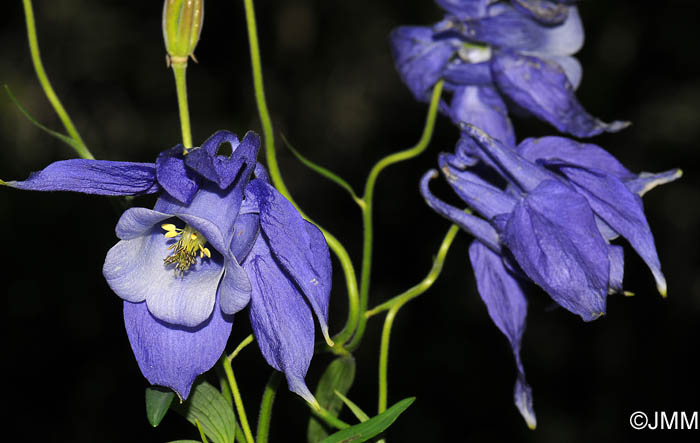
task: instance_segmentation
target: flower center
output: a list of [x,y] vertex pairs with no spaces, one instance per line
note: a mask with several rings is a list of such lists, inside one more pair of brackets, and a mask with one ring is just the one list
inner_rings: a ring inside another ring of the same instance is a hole
[[174,238],[179,237],[178,241],[168,248],[174,252],[163,260],[166,265],[174,265],[175,269],[175,273],[182,277],[187,270],[197,261],[197,256],[210,258],[211,254],[210,250],[203,246],[207,243],[207,239],[198,231],[189,225],[186,225],[184,229],[177,228],[174,224],[162,224],[161,228],[166,231],[164,235],[167,238]]
[[458,51],[459,58],[468,63],[477,63],[484,62],[490,60],[491,56],[491,50],[490,46],[464,42]]

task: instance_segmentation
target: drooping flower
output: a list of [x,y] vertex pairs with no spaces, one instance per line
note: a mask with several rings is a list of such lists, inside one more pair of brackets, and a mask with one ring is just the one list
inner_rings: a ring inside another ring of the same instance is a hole
[[509,145],[515,145],[515,138],[507,110],[524,111],[550,123],[560,131],[580,137],[591,137],[604,131],[615,132],[627,126],[628,122],[605,123],[587,113],[576,99],[574,91],[580,83],[582,71],[579,63],[573,56],[583,45],[584,34],[577,8],[569,1],[529,0],[496,1],[480,0],[438,0],[438,4],[448,12],[443,21],[431,27],[419,26],[402,26],[392,32],[391,42],[396,64],[402,79],[418,100],[428,101],[430,88],[442,77],[445,81],[445,88],[453,93],[450,105],[442,103],[442,110],[448,114],[456,124],[466,122],[481,128],[493,137]]
[[[185,156],[181,145],[162,152],[154,164],[87,160],[69,160],[54,163],[24,181],[5,183],[14,188],[43,191],[62,190],[105,195],[134,195],[162,192],[153,209],[133,207],[123,213],[116,227],[118,242],[107,254],[103,270],[107,283],[124,302],[124,316],[127,333],[141,371],[150,383],[170,387],[182,398],[186,398],[197,375],[209,370],[223,353],[232,328],[233,316],[249,304],[253,330],[262,353],[270,365],[285,373],[290,389],[311,402],[315,401],[304,381],[314,348],[314,314],[318,319],[324,336],[328,341],[327,314],[331,280],[331,268],[328,248],[320,231],[302,218],[293,206],[267,182],[267,175],[256,159],[260,141],[256,133],[248,132],[241,142],[231,132],[220,131]],[[217,154],[222,143],[231,144],[232,154],[228,157]]]
[[[666,282],[661,269],[652,234],[645,216],[640,197],[652,187],[680,178],[680,169],[657,174],[630,172],[611,155],[598,146],[580,143],[561,137],[551,137],[524,140],[515,151],[471,125],[461,126],[470,140],[458,144],[457,154],[441,154],[439,163],[444,176],[458,195],[476,214],[468,213],[445,203],[431,194],[427,183],[438,174],[433,170],[426,173],[421,182],[421,191],[428,204],[437,212],[456,223],[476,237],[469,250],[479,292],[492,319],[509,340],[515,356],[518,373],[515,391],[515,402],[529,425],[534,428],[535,421],[530,388],[526,383],[519,353],[527,306],[525,296],[528,280],[546,291],[556,303],[589,322],[604,314],[608,294],[623,291],[623,254],[622,247],[609,243],[618,236],[624,237],[650,268],[661,294],[666,296]],[[500,183],[496,184],[483,176],[483,169],[499,174]],[[489,168],[479,168],[485,162]]]

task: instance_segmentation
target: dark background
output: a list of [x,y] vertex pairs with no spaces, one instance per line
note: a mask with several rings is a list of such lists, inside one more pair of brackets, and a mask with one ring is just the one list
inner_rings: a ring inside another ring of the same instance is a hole
[[[696,1],[585,0],[579,5],[588,40],[579,55],[585,75],[577,96],[589,111],[605,120],[628,119],[635,125],[620,133],[594,139],[632,169],[658,171],[682,166],[686,176],[645,196],[645,206],[670,288],[668,301],[656,294],[652,276],[632,250],[626,247],[626,286],[636,297],[610,297],[607,316],[588,325],[562,309],[552,310],[545,293],[532,294],[522,356],[534,392],[539,428],[529,432],[511,401],[515,370],[507,341],[491,322],[477,294],[466,252],[469,236],[460,233],[434,288],[402,309],[395,323],[390,356],[389,403],[411,395],[419,399],[392,428],[390,441],[533,441],[544,442],[697,441],[699,431],[633,431],[628,423],[632,411],[699,411],[700,275],[698,271],[700,99],[698,8]],[[145,419],[143,393],[146,384],[133,358],[123,326],[120,300],[108,288],[100,274],[104,254],[116,241],[113,231],[118,216],[107,198],[64,193],[46,194],[0,189],[0,225],[2,232],[3,344],[5,434],[18,430],[26,441],[161,441],[198,437],[195,430],[173,413],[156,430]],[[419,138],[427,106],[414,101],[393,68],[386,35],[399,24],[430,24],[442,16],[432,1],[260,1],[256,3],[268,100],[276,127],[304,154],[339,173],[359,190],[371,165],[383,155],[412,146]],[[166,69],[160,27],[161,1],[36,0],[34,5],[44,62],[54,86],[96,158],[152,162],[157,153],[178,143],[180,135],[172,74]],[[420,175],[435,164],[436,153],[453,148],[458,132],[441,117],[431,146],[421,158],[390,168],[379,180],[376,196],[376,249],[371,298],[373,306],[422,280],[449,224],[429,210],[416,191]],[[195,144],[224,127],[241,135],[248,129],[260,130],[253,95],[242,1],[208,1],[197,63],[189,68],[189,94]],[[305,169],[283,150],[279,160],[289,188],[305,210],[343,241],[357,265],[361,251],[360,216],[345,193]],[[0,25],[0,78],[39,121],[54,129],[62,128],[36,81],[29,57],[20,1],[4,1]],[[70,149],[31,126],[4,95],[0,100],[0,178],[20,179],[52,162],[74,156]],[[358,376],[349,396],[368,412],[376,410],[377,362],[381,318],[374,318],[358,355]],[[307,417],[305,406],[282,385],[274,411],[271,441],[303,441]],[[269,370],[253,344],[236,361],[237,375],[252,422]],[[341,273],[337,271],[331,303],[331,331],[338,331],[344,323],[346,301]],[[518,136],[554,134],[554,130],[537,121],[516,120]],[[317,355],[306,378],[312,391],[330,356]],[[251,331],[246,315],[238,315],[230,343],[231,348]],[[446,186],[436,184],[434,192],[457,204]],[[148,207],[153,202],[146,197],[137,203]]]

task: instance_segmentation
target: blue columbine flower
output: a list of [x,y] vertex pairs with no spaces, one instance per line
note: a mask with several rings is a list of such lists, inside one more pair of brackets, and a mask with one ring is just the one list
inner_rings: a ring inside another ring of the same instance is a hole
[[432,27],[406,26],[398,28],[391,33],[391,42],[396,64],[402,79],[418,100],[428,101],[430,88],[441,78],[445,79],[445,88],[453,93],[450,105],[442,104],[442,110],[448,114],[456,124],[466,122],[481,128],[494,137],[509,145],[515,145],[515,138],[508,114],[508,106],[513,110],[523,110],[551,124],[561,131],[580,137],[590,137],[605,131],[617,131],[627,126],[628,122],[605,123],[587,113],[576,99],[574,92],[581,80],[582,72],[579,62],[573,56],[583,45],[584,34],[577,8],[569,1],[529,0],[496,1],[482,0],[438,0],[438,4],[447,11],[446,18]]
[[[604,314],[607,294],[623,291],[623,250],[609,242],[619,236],[624,237],[651,269],[661,295],[666,296],[666,281],[662,273],[652,234],[645,217],[640,196],[655,186],[675,180],[682,175],[679,169],[658,174],[630,172],[611,155],[596,145],[579,143],[562,137],[550,137],[524,140],[515,151],[471,125],[461,125],[470,140],[458,143],[457,155],[441,154],[439,163],[444,176],[459,196],[479,217],[446,204],[431,194],[427,183],[438,174],[433,170],[425,174],[421,182],[421,191],[428,204],[440,214],[458,224],[476,237],[469,251],[478,289],[492,319],[510,341],[518,370],[514,400],[529,425],[534,428],[535,422],[530,386],[526,382],[519,354],[527,307],[525,295],[529,281],[543,288],[556,303],[589,322]],[[496,182],[483,175],[484,170],[499,173]]]
[[[261,140],[251,131],[240,142],[234,133],[220,131],[184,156],[181,144],[161,153],[154,164],[74,159],[56,162],[24,181],[4,183],[19,189],[49,191],[62,190],[104,195],[136,195],[162,192],[153,209],[133,207],[123,213],[116,227],[118,242],[108,253],[102,270],[108,284],[124,302],[124,320],[129,339],[141,371],[151,384],[169,386],[183,399],[187,397],[196,376],[210,369],[222,354],[232,328],[233,315],[249,304],[252,327],[262,353],[271,366],[285,373],[290,389],[311,402],[315,401],[304,380],[314,349],[314,313],[328,342],[327,315],[331,281],[330,252],[321,231],[303,219],[293,206],[268,183],[264,168],[255,161]],[[233,150],[229,158],[218,154],[219,145],[229,143]]]

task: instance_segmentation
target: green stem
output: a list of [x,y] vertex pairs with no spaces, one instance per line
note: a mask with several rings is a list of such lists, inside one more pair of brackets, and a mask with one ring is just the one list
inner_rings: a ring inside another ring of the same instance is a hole
[[66,130],[71,138],[78,142],[75,146],[71,145],[80,157],[86,159],[94,159],[94,157],[88,149],[54,90],[45,71],[40,55],[33,8],[31,0],[23,0],[27,32],[32,62],[38,79],[47,98],[51,104]]
[[246,438],[242,431],[240,426],[237,426],[235,430],[235,441],[242,443],[246,443]]
[[272,409],[276,395],[277,389],[281,380],[281,373],[275,370],[271,375],[265,387],[261,403],[260,412],[258,420],[256,439],[256,443],[268,443],[269,431],[272,413]]
[[402,305],[429,289],[438,277],[442,270],[445,258],[459,230],[458,225],[452,225],[446,234],[435,258],[431,269],[427,276],[419,283],[403,293],[396,296],[366,312],[364,317],[368,318],[385,311],[389,310],[393,307],[398,304]]
[[337,429],[344,429],[350,427],[350,425],[336,417],[330,413],[325,409],[321,407],[317,409],[309,404],[310,409],[314,415],[325,422],[329,425]]
[[263,82],[262,68],[253,0],[244,0],[247,27],[254,87],[255,97],[263,132],[266,159],[271,180],[274,185],[297,209],[304,218],[318,227],[322,232],[330,248],[338,258],[345,276],[348,295],[349,311],[348,318],[345,328],[334,339],[342,344],[352,335],[355,325],[359,320],[359,295],[356,275],[354,267],[347,251],[337,238],[313,221],[301,210],[292,197],[282,178],[276,156],[273,127],[266,101]]
[[459,230],[458,225],[452,225],[448,231],[442,242],[432,267],[427,276],[417,285],[405,292],[378,306],[365,314],[366,318],[388,309],[384,323],[381,338],[379,364],[379,377],[378,414],[383,412],[387,409],[388,362],[389,344],[392,326],[397,313],[402,306],[412,299],[420,295],[430,288],[441,272],[447,252],[448,252]]
[[247,443],[254,443],[254,439],[248,421],[239,389],[236,382],[230,360],[227,358],[222,358],[222,363],[233,395],[238,417],[239,424],[242,429]]
[[378,379],[379,383],[378,408],[378,413],[381,413],[385,411],[387,407],[388,385],[388,358],[390,337],[394,319],[401,305],[397,304],[390,309],[385,318],[385,319],[382,331],[380,348],[379,371],[379,375]]
[[254,337],[251,333],[241,341],[241,342],[227,358],[229,365],[235,357],[247,346],[254,341]]
[[373,235],[373,196],[376,182],[379,175],[385,168],[393,164],[413,158],[419,155],[427,148],[432,136],[438,112],[444,81],[440,80],[434,88],[422,135],[417,144],[412,148],[392,154],[380,160],[371,170],[366,183],[363,199],[365,203],[363,210],[363,224],[364,228],[363,251],[360,292],[360,320],[352,340],[348,346],[350,350],[356,349],[362,339],[366,325],[366,318],[364,314],[367,310],[369,294],[372,259]]
[[180,61],[171,63],[175,80],[182,136],[182,141],[185,149],[185,153],[192,148],[192,141],[187,93],[186,78],[187,61],[186,58],[184,62]]
[[216,371],[219,384],[222,395],[230,406],[233,407],[233,399],[229,384],[228,383],[227,377],[223,368],[224,364],[222,360],[222,364],[216,366]]

